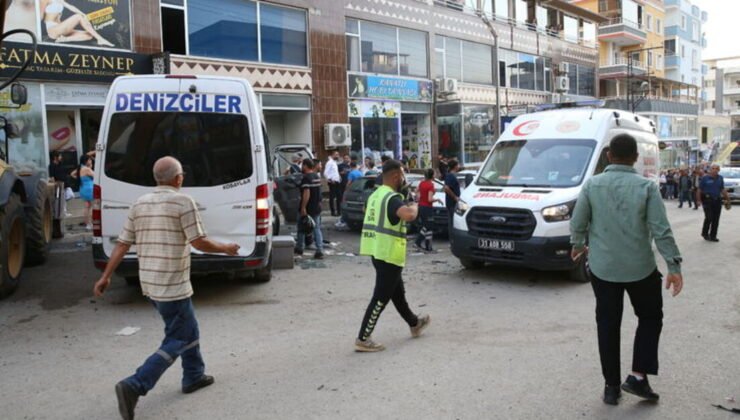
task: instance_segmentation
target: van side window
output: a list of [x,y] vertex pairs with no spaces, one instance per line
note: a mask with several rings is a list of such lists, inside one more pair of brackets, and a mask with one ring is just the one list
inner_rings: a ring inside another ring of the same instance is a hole
[[246,116],[238,114],[163,112],[128,112],[112,114],[106,147],[105,172],[109,178],[140,186],[156,186],[152,171],[153,164],[161,157],[172,156],[178,159],[182,164],[185,175],[184,187],[206,187],[222,185],[250,177],[253,173],[252,148],[248,121]]
[[610,163],[607,156],[608,148],[609,147],[605,147],[602,151],[598,161],[597,164],[594,174],[595,175],[601,174],[606,168]]

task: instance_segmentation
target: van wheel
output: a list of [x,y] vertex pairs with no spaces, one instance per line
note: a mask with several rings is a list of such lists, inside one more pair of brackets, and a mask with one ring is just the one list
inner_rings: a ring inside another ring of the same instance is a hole
[[478,270],[484,267],[485,263],[481,261],[467,258],[459,258],[460,262],[463,266],[465,269],[472,270]]
[[570,271],[570,277],[573,281],[581,283],[587,283],[591,281],[591,275],[590,271],[588,267],[588,256],[583,256],[579,261],[575,267]]
[[51,200],[52,192],[46,181],[38,180],[36,191],[33,197],[34,202],[30,204],[26,212],[28,233],[26,245],[26,263],[29,265],[38,265],[42,264],[46,261],[52,238],[53,230],[52,199]]
[[268,283],[271,279],[271,274],[272,262],[270,256],[268,263],[265,267],[254,272],[254,282],[259,283]]
[[125,278],[126,284],[129,286],[136,286],[136,287],[140,286],[140,280],[138,276],[128,276],[126,277]]
[[4,207],[0,208],[0,297],[6,296],[12,293],[18,286],[23,267],[25,261],[26,241],[26,236],[23,209],[20,197],[16,194],[12,194]]

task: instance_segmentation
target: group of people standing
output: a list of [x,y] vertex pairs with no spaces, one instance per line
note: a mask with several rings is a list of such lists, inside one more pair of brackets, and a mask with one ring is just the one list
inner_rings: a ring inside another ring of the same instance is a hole
[[59,238],[63,237],[62,221],[65,217],[67,213],[66,208],[66,201],[74,195],[73,188],[78,189],[80,198],[85,202],[85,213],[84,220],[81,224],[87,231],[92,230],[92,223],[91,216],[93,196],[94,176],[94,151],[81,156],[77,168],[69,172],[63,164],[63,155],[56,151],[51,153],[50,163],[48,168],[49,180],[55,187],[54,191],[53,230],[53,238]]

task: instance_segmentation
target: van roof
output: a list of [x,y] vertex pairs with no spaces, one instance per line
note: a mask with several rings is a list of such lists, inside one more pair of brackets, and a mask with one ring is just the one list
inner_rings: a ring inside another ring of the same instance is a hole
[[576,109],[562,109],[531,113],[517,117],[502,134],[500,140],[543,139],[599,139],[608,129],[617,128],[628,130],[655,133],[655,123],[649,119],[623,110],[596,108],[578,108]]

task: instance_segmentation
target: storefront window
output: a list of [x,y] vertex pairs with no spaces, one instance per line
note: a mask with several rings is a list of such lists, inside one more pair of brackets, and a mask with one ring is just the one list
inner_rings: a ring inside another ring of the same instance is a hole
[[459,40],[454,38],[438,37],[436,50],[438,63],[442,59],[442,64],[437,64],[436,72],[444,71],[441,77],[453,78],[467,83],[482,84],[493,84],[492,48],[488,45]]
[[493,107],[485,105],[477,105],[467,106],[464,106],[464,148],[463,163],[466,164],[483,162],[494,143],[494,134],[493,125],[495,117]]
[[451,38],[445,38],[445,61],[446,77],[461,80],[462,78],[462,60],[461,56],[462,42],[459,40]]
[[427,36],[425,32],[410,30],[397,27],[352,19],[346,19],[347,68],[351,71],[424,77],[428,76],[427,62],[428,58]]
[[260,3],[260,33],[262,57],[262,62],[307,66],[306,23],[306,15],[304,11],[300,10],[274,6],[266,3]]
[[455,158],[461,161],[462,155],[462,117],[460,104],[445,104],[437,106],[437,127],[439,139],[439,144],[438,153],[446,157]]
[[236,0],[220,0],[215,8],[211,0],[188,0],[189,49],[191,55],[257,61],[258,59],[257,10],[256,3],[250,1]]
[[493,84],[492,48],[488,45],[464,41],[463,44],[463,81],[468,83],[485,84],[489,85]]
[[519,89],[535,90],[536,86],[536,80],[535,57],[531,55],[520,53],[518,65],[519,73]]
[[404,29],[399,29],[399,44],[400,74],[404,75],[422,77],[427,77],[428,73],[427,68],[427,35],[423,32]]
[[402,116],[401,120],[402,140],[402,158],[407,164],[410,170],[432,168],[431,127],[431,108],[429,104],[406,103],[402,103]]

